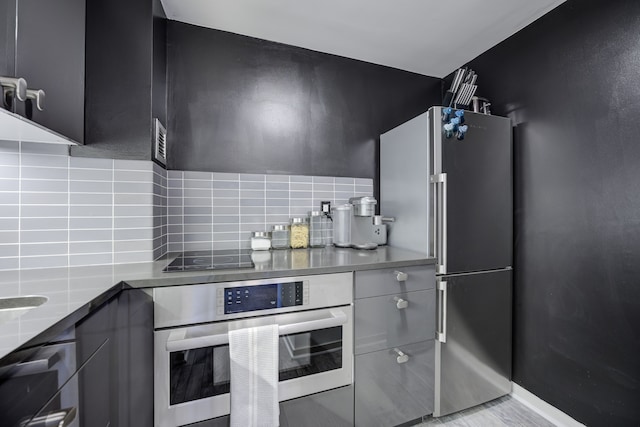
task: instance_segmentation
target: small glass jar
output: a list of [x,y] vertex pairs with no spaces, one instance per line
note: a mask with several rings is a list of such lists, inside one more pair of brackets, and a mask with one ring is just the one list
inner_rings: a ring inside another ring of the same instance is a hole
[[319,211],[310,211],[309,214],[309,247],[323,247],[324,245],[323,233],[324,225],[324,220],[323,222],[324,215]]
[[306,217],[295,217],[291,218],[290,233],[290,245],[292,249],[298,249],[307,248],[309,245],[309,225]]
[[288,249],[290,246],[290,225],[274,225],[272,229],[271,236],[271,245],[273,249]]
[[251,249],[255,251],[260,251],[269,250],[271,247],[271,233],[262,231],[256,231],[252,233],[251,242]]

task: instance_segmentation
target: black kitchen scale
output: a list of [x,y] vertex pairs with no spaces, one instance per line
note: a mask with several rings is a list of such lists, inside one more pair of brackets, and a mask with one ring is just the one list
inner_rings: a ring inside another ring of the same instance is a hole
[[228,269],[254,268],[254,264],[251,259],[251,250],[245,249],[229,250],[193,251],[188,251],[184,252],[168,265],[162,272],[177,272]]

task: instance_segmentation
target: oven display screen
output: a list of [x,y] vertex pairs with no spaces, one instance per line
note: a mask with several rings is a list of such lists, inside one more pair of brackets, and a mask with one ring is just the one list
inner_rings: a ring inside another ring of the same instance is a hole
[[228,288],[224,288],[224,314],[230,314],[302,305],[303,303],[303,281],[298,282],[280,283]]

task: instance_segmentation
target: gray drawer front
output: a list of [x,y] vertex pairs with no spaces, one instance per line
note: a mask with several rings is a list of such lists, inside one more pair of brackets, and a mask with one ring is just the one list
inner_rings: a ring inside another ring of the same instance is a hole
[[[432,339],[435,337],[436,303],[435,289],[411,292],[355,300],[354,317],[355,339],[355,354],[360,354]],[[408,306],[403,309],[398,309],[394,297],[401,298],[408,302]]]
[[[362,298],[406,292],[430,289],[435,288],[435,267],[431,265],[419,266],[375,270],[359,271],[355,271],[355,298]],[[395,271],[407,274],[407,281],[397,281]]]
[[433,412],[434,398],[434,340],[400,347],[403,352],[409,356],[409,360],[405,363],[399,364],[396,360],[396,354],[390,349],[362,355],[356,356],[355,361],[355,425],[362,427],[384,427],[393,426],[417,419],[422,416]]
[[323,427],[327,426],[336,427],[352,427],[354,423],[353,419],[354,389],[352,385],[331,390],[280,403],[280,427]]
[[[354,423],[353,417],[354,393],[354,386],[347,386],[291,400],[280,403],[280,427],[323,427],[327,426],[336,427],[353,427]],[[230,422],[229,415],[189,425],[189,427],[228,427]]]

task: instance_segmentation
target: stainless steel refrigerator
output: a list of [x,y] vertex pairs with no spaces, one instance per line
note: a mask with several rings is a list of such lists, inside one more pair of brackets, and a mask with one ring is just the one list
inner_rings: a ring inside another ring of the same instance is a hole
[[380,189],[381,211],[395,218],[388,236],[389,245],[421,252],[437,258],[436,273],[438,304],[435,361],[435,403],[434,416],[442,416],[495,399],[511,391],[512,305],[512,243],[513,204],[511,123],[509,119],[465,111],[463,120],[468,129],[461,141],[454,133],[449,139],[443,129],[443,107],[432,107],[429,111],[382,135],[380,145]]

